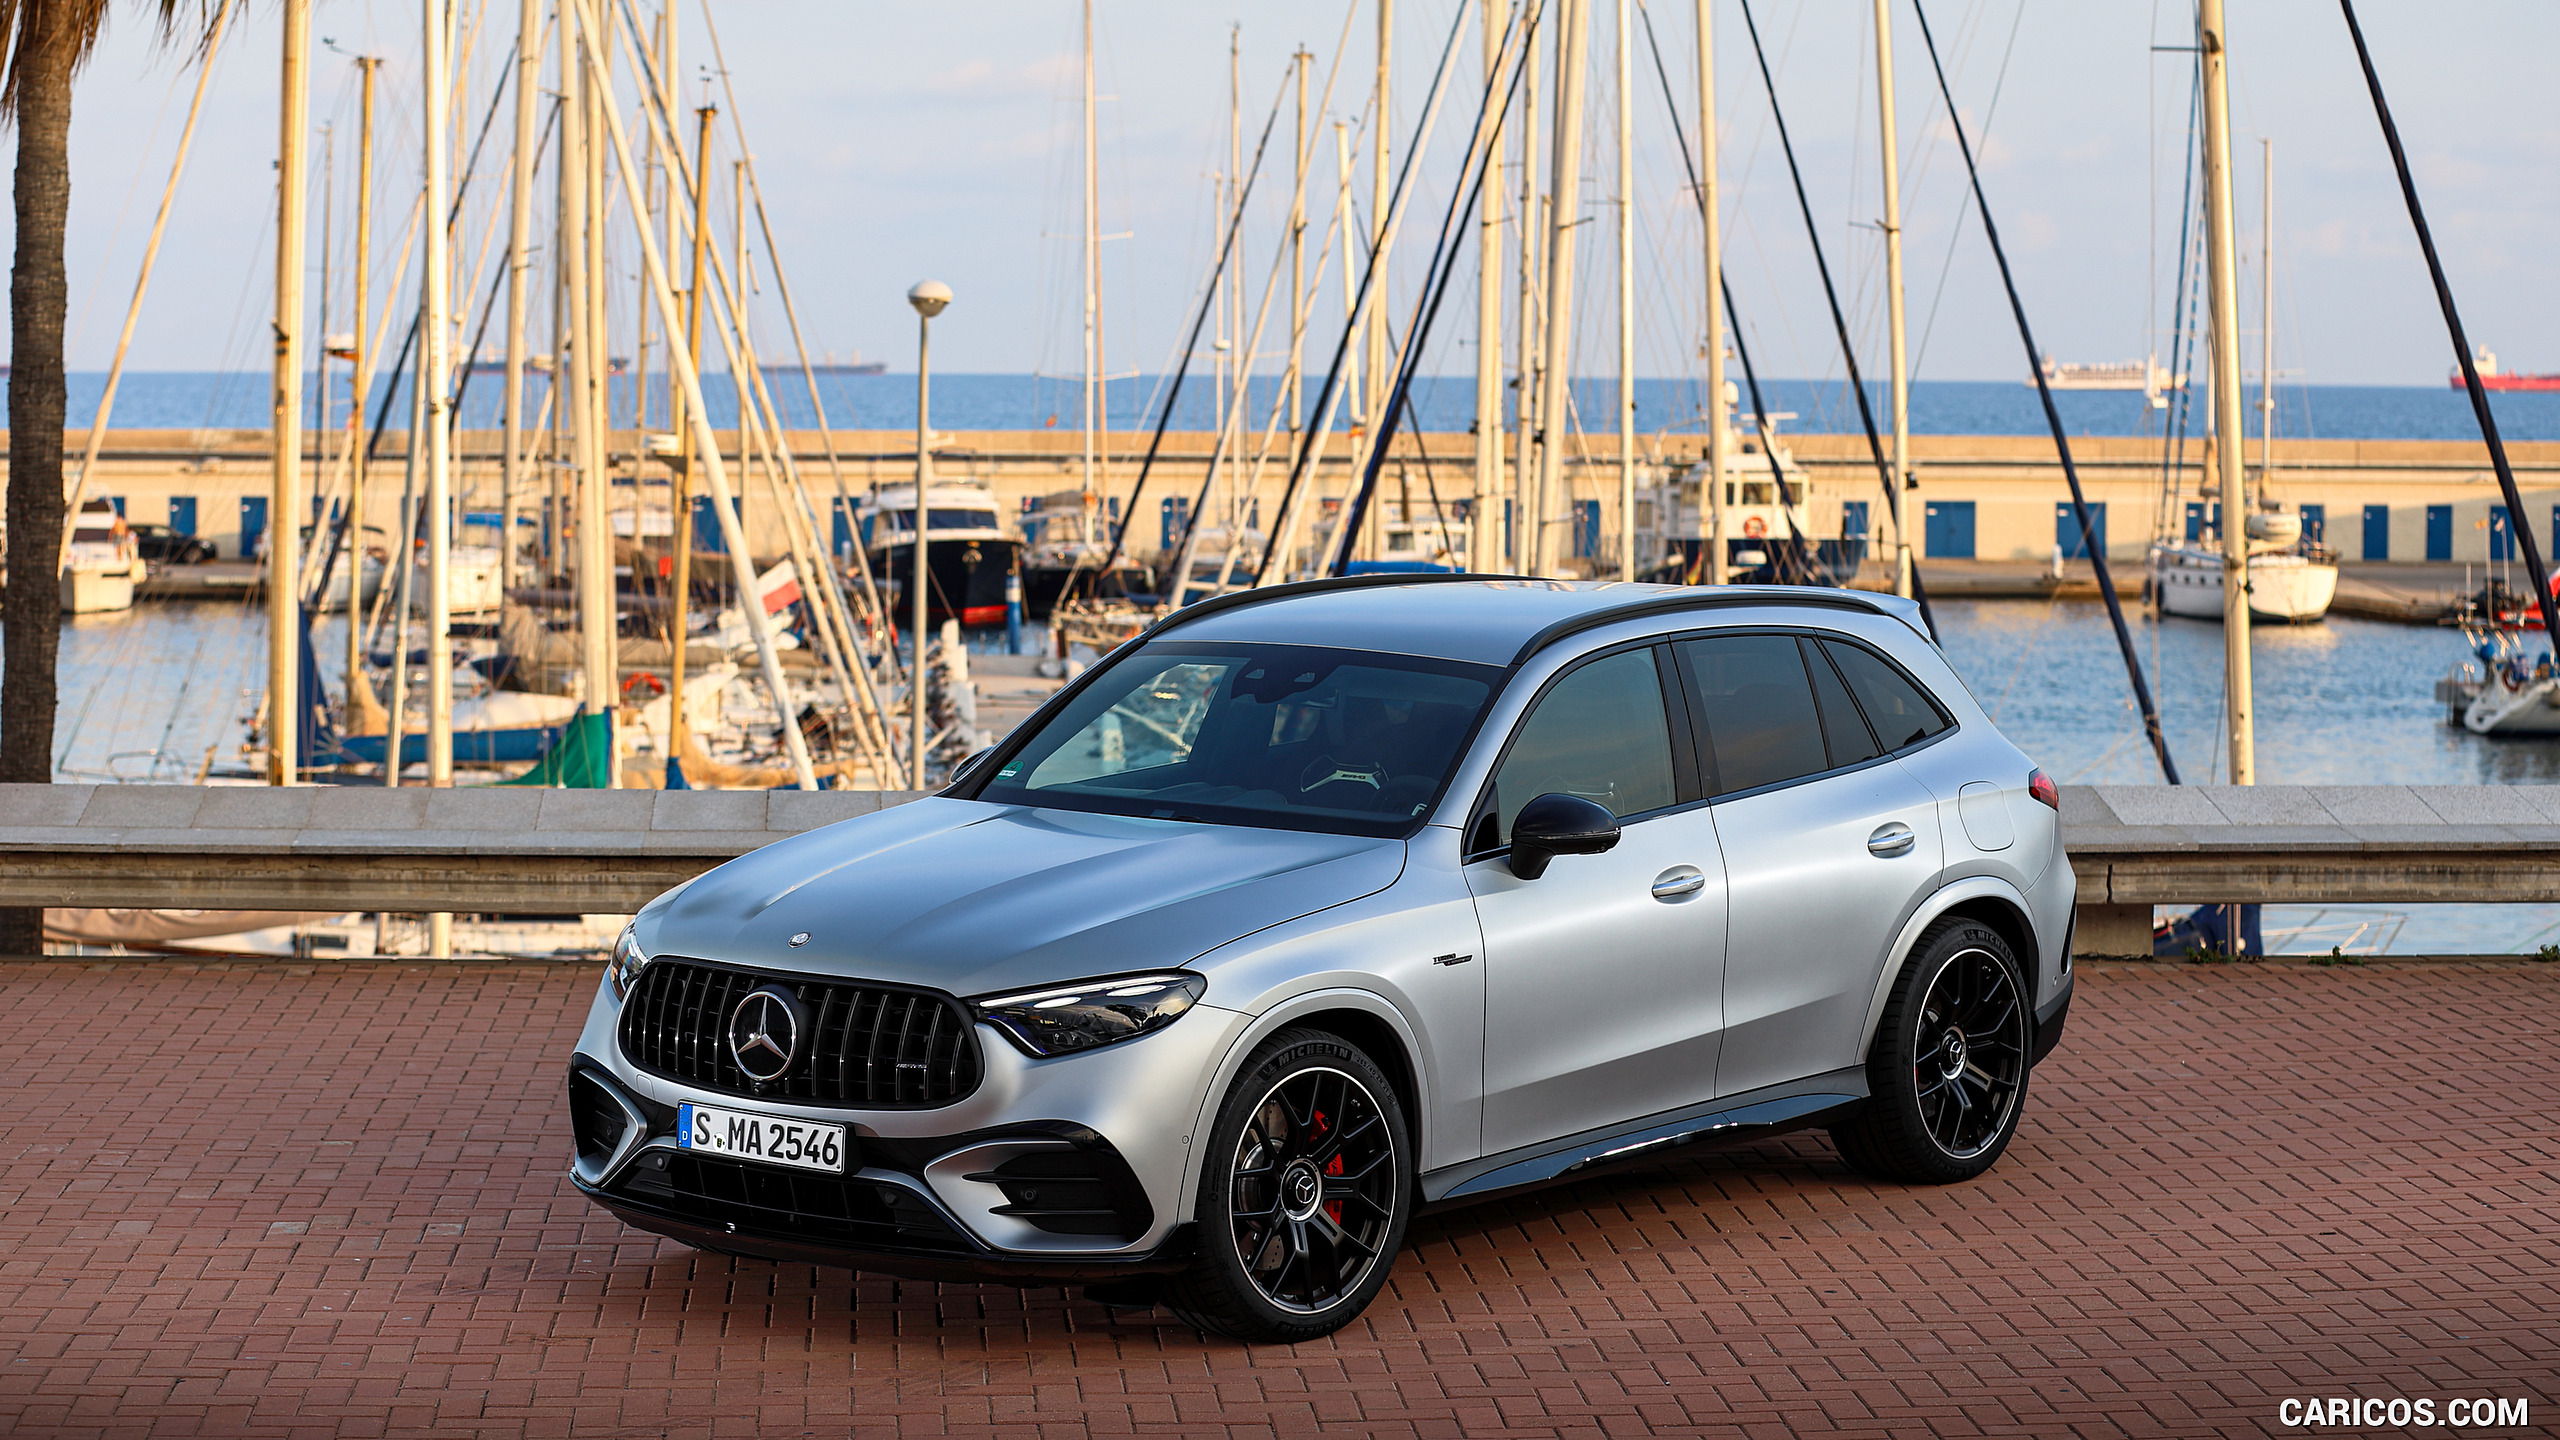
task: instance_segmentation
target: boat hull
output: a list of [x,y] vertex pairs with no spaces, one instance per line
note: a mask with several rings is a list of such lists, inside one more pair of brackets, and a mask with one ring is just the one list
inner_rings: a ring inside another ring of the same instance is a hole
[[[965,626],[1001,625],[1005,618],[1005,581],[1013,570],[1020,547],[1017,541],[972,538],[928,541],[928,620],[935,624],[955,617]],[[912,545],[900,541],[870,551],[875,582],[881,586],[892,625],[905,625],[912,615],[908,586],[913,580]]]
[[61,571],[60,610],[67,614],[82,614],[116,612],[132,609],[137,584],[145,572],[144,562],[133,560],[107,565],[86,565],[76,560]]
[[[2252,621],[2272,623],[2309,623],[2323,619],[2335,595],[2337,567],[2292,553],[2252,556],[2249,565],[2249,611]],[[2223,564],[2221,555],[2197,549],[2155,549],[2151,566],[2155,597],[2164,613],[2197,619],[2220,620],[2223,614]]]
[[2528,677],[2520,687],[2511,688],[2505,676],[2494,676],[2482,684],[2461,717],[2462,726],[2471,733],[2496,736],[2560,735],[2560,680]]

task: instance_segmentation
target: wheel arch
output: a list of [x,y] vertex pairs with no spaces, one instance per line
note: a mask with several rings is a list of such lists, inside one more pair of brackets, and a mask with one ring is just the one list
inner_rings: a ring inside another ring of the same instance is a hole
[[1923,934],[1938,921],[1953,916],[1976,920],[2000,935],[2026,970],[2024,978],[2030,995],[2037,992],[2041,958],[2028,902],[2013,886],[1995,877],[1977,876],[1943,887],[1917,909],[1894,940],[1887,963],[1882,967],[1863,1023],[1857,1053],[1862,1062],[1872,1047],[1889,995]]
[[1201,1175],[1217,1111],[1250,1056],[1276,1033],[1291,1028],[1321,1029],[1363,1049],[1386,1073],[1405,1112],[1416,1167],[1426,1150],[1428,1079],[1415,1058],[1420,1048],[1410,1022],[1386,997],[1365,989],[1335,988],[1297,995],[1261,1013],[1234,1038],[1209,1078],[1191,1132],[1194,1142],[1179,1192],[1179,1215],[1188,1216],[1196,1209]]

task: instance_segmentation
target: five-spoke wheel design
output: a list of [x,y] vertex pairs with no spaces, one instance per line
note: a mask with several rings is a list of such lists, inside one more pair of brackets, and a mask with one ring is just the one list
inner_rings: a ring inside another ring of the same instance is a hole
[[1376,1097],[1357,1079],[1339,1068],[1315,1067],[1299,1070],[1271,1088],[1254,1109],[1234,1151],[1229,1222],[1237,1259],[1262,1295],[1277,1307],[1304,1312],[1320,1311],[1354,1291],[1380,1258],[1395,1215],[1399,1175],[1387,1120]]
[[1979,1155],[2003,1134],[2020,1097],[2027,1061],[2026,1008],[2006,964],[1983,948],[1961,950],[1940,970],[1920,1007],[1918,1052],[1912,1082],[1927,1134],[1947,1156],[1961,1160]]

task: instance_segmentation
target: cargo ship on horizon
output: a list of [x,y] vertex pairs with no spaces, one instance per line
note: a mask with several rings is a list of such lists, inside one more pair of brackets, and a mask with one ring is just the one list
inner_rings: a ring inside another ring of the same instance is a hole
[[[2482,347],[2475,354],[2475,366],[2484,389],[2495,391],[2560,391],[2560,373],[2501,373],[2494,352]],[[2457,391],[2467,388],[2461,368],[2457,367],[2449,373],[2449,387]]]

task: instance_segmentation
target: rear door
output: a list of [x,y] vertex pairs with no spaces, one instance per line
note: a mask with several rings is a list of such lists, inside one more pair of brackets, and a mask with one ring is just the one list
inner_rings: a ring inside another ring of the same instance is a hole
[[1673,647],[1698,730],[1699,764],[1723,849],[1729,908],[1724,1020],[1716,1093],[1730,1095],[1855,1065],[1867,1009],[1888,947],[1905,919],[1934,885],[1943,859],[1934,796],[1886,754],[1833,665],[1809,637],[1782,632],[1724,634],[1677,642]]
[[[1466,878],[1474,895],[1485,948],[1484,1153],[1492,1154],[1713,1098],[1723,995],[1724,871],[1713,818],[1702,803],[1676,693],[1666,681],[1668,656],[1647,645],[1586,661],[1551,684],[1516,728],[1470,830]],[[1527,801],[1549,791],[1576,794],[1610,808],[1622,827],[1617,847],[1597,856],[1558,856],[1539,879],[1523,882],[1509,868],[1510,821]]]

